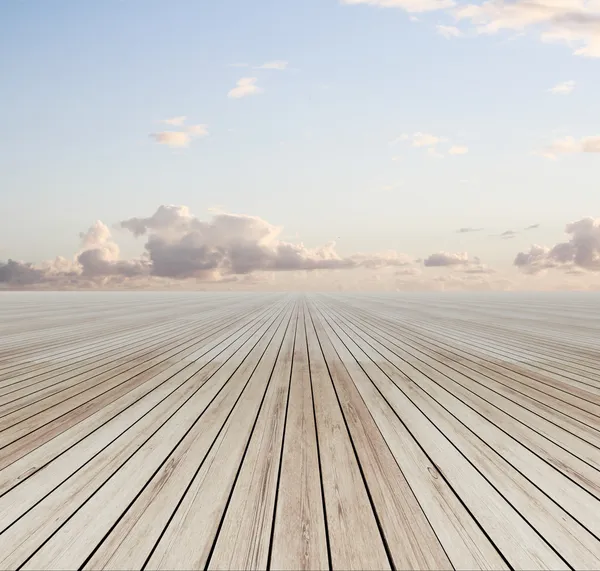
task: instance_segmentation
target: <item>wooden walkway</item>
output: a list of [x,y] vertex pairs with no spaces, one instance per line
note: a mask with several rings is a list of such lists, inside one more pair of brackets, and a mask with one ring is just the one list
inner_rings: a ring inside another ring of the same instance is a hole
[[522,569],[600,569],[600,298],[596,296],[442,295],[315,295],[216,293],[80,293],[0,293],[0,569]]

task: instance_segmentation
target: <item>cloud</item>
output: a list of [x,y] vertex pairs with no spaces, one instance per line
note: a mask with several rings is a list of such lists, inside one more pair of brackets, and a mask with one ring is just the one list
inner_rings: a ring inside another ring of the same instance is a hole
[[31,264],[8,259],[7,263],[0,263],[0,284],[8,284],[16,286],[23,286],[40,283],[44,281],[45,273],[43,270],[36,268]]
[[459,37],[462,35],[461,31],[457,28],[453,26],[437,25],[436,29],[439,34],[448,39],[455,37]]
[[287,69],[288,63],[287,61],[279,60],[274,60],[276,61],[271,61],[264,63],[255,69],[263,69],[283,71]]
[[575,86],[575,82],[571,80],[570,81],[566,81],[558,84],[548,90],[550,92],[554,94],[561,95],[565,95],[570,94],[573,90]]
[[600,136],[596,136],[592,137],[587,137],[581,140],[581,148],[583,152],[590,153],[600,153]]
[[411,13],[417,13],[435,11],[454,6],[455,2],[452,0],[341,0],[341,4],[352,5],[364,4],[388,8],[399,8]]
[[237,81],[235,88],[231,89],[228,93],[228,98],[241,98],[247,96],[261,93],[263,90],[256,85],[257,78],[253,77],[244,77]]
[[568,241],[555,244],[552,248],[532,244],[528,252],[519,252],[512,263],[525,273],[534,274],[550,268],[555,268],[567,271],[575,270],[600,271],[600,220],[588,217],[566,225],[565,233],[571,236]]
[[357,254],[347,257],[342,257],[336,253],[334,241],[315,249],[306,248],[303,244],[295,244],[279,240],[280,229],[255,216],[220,213],[213,216],[212,222],[204,222],[192,216],[185,206],[162,206],[149,218],[133,218],[122,222],[121,226],[131,231],[135,236],[148,235],[148,240],[145,246],[151,262],[153,275],[180,278],[204,276],[208,271],[220,275],[245,274],[255,271],[280,271],[330,269],[373,268],[408,265],[411,260],[405,256],[390,252],[382,254]]
[[480,34],[494,34],[501,30],[522,32],[533,28],[543,42],[557,42],[564,43],[572,47],[575,55],[589,57],[600,57],[600,5],[597,1],[575,0],[518,0],[514,2],[506,2],[502,0],[489,0],[479,4],[464,4],[452,11],[459,20],[469,20]]
[[[150,137],[154,139],[157,143],[173,147],[187,147],[193,138],[208,136],[208,132],[207,125],[203,124],[198,124],[189,126],[184,129],[176,131],[165,131],[151,134]],[[162,122],[176,126],[182,126],[188,117],[183,116],[167,119]]]
[[557,155],[583,153],[600,153],[600,136],[595,136],[585,137],[580,140],[576,140],[574,137],[568,136],[567,137],[553,141],[550,145],[546,146],[542,151],[537,152],[538,155],[551,159],[555,159],[559,156]]
[[157,143],[165,145],[172,147],[187,147],[191,141],[191,137],[188,133],[184,132],[174,131],[164,131],[166,132],[152,133],[150,136],[155,139]]
[[476,264],[466,268],[460,271],[466,274],[479,274],[484,275],[496,273],[496,270],[489,267],[484,264]]
[[162,121],[164,123],[173,126],[180,126],[184,124],[188,117],[184,116],[178,116],[172,118],[166,119]]
[[128,260],[121,260],[118,245],[113,241],[109,228],[100,221],[96,221],[87,231],[80,233],[81,247],[75,256],[70,260],[60,256],[36,266],[32,264],[9,259],[6,263],[0,263],[0,283],[12,287],[23,287],[35,285],[54,286],[61,288],[72,286],[77,287],[87,287],[105,284],[107,280],[116,278],[117,280],[130,279],[147,275],[149,270],[147,258],[143,258]]
[[541,225],[538,223],[527,226],[527,227],[524,228],[524,230],[530,230],[538,228]]
[[506,231],[501,233],[500,236],[501,238],[506,239],[510,239],[514,238],[517,234],[518,233],[512,230],[508,230]]
[[207,125],[203,124],[196,124],[198,125],[193,125],[189,127],[188,127],[187,131],[190,136],[195,137],[207,136],[209,134],[207,129]]
[[[429,133],[416,132],[411,135],[403,134],[390,142],[391,146],[403,141],[410,141],[413,147],[426,149],[427,153],[432,156],[440,158],[444,155],[439,151],[438,146],[442,143],[448,142],[448,138]],[[466,154],[469,149],[465,146],[452,145],[448,151],[452,155]]]
[[457,233],[465,233],[478,232],[483,230],[483,228],[464,227],[457,230]]
[[431,147],[436,146],[440,142],[446,139],[430,134],[425,133],[418,132],[413,135],[412,142],[413,147]]
[[412,266],[408,266],[408,267],[401,268],[395,271],[395,275],[398,276],[414,276],[419,275],[422,273],[420,268]]
[[0,264],[0,283],[5,287],[102,287],[113,284],[122,287],[148,287],[149,283],[171,284],[187,279],[216,283],[228,282],[255,272],[273,272],[277,273],[360,269],[367,271],[389,268],[409,268],[415,263],[409,256],[393,251],[374,253],[355,253],[344,257],[337,252],[335,242],[312,248],[280,239],[281,229],[258,217],[217,211],[208,222],[201,220],[192,215],[186,206],[162,205],[149,217],[136,217],[121,221],[117,226],[130,232],[136,237],[145,237],[144,254],[138,258],[123,260],[108,227],[100,221],[95,222],[86,232],[80,234],[81,244],[79,250],[71,260],[62,257],[37,265],[11,260]]
[[130,277],[144,274],[146,270],[146,263],[140,260],[124,261],[119,259],[120,250],[118,246],[112,239],[111,233],[106,225],[100,221],[96,221],[86,233],[79,233],[82,241],[82,248],[76,259],[80,266],[82,276],[91,278],[116,275]]
[[442,267],[464,265],[468,265],[470,262],[468,254],[466,252],[458,253],[450,253],[441,251],[443,252],[434,253],[422,261],[425,267]]

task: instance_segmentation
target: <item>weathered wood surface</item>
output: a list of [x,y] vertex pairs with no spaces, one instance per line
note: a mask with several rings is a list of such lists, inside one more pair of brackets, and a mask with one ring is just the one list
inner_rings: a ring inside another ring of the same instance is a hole
[[0,569],[600,569],[600,298],[596,295],[487,295],[151,293],[6,293],[0,295]]

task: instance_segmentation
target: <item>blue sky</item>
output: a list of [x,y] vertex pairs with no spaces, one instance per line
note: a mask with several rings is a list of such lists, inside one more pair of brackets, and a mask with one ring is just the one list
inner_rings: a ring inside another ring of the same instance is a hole
[[[478,33],[475,21],[454,17],[462,5],[424,12],[410,12],[419,2],[387,0],[347,3],[336,0],[205,1],[177,0],[30,1],[6,0],[0,4],[0,130],[0,189],[4,219],[0,231],[0,257],[39,263],[58,255],[70,257],[79,247],[78,234],[99,219],[109,226],[126,218],[151,216],[161,204],[185,205],[200,219],[210,219],[208,208],[220,205],[228,212],[256,216],[283,228],[282,238],[315,247],[334,239],[342,257],[358,252],[392,250],[423,258],[437,251],[466,251],[494,266],[510,268],[515,255],[534,242],[551,246],[564,240],[565,224],[599,213],[600,153],[571,151],[547,158],[554,141],[573,136],[575,142],[600,135],[600,58],[574,55],[577,46],[540,40],[540,30],[515,24],[493,35]],[[192,139],[188,147],[174,148],[156,142],[149,134],[172,129],[161,121],[186,115],[188,124],[205,124],[209,135]],[[124,257],[139,255],[145,243],[121,230],[112,231]],[[262,92],[239,98],[227,96],[242,77],[254,77]],[[441,158],[413,145],[415,132],[446,139],[434,146]],[[537,223],[541,226],[507,241],[491,235]],[[570,7],[600,14],[600,5],[565,0]],[[568,80],[575,82],[571,93],[553,94],[549,89]],[[255,68],[273,60],[288,62],[285,70]],[[459,29],[460,37],[441,35],[439,25]],[[457,234],[459,227],[482,227],[482,232]],[[467,147],[467,154],[448,155],[451,146]],[[592,30],[586,37],[596,46],[600,32]]]

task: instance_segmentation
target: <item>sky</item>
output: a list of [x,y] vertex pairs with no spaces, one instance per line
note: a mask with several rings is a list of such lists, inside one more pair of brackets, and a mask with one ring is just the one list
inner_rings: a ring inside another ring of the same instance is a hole
[[0,208],[0,288],[85,288],[96,287],[290,289],[598,289],[600,274],[600,0],[551,0],[466,2],[450,0],[99,0],[3,0],[0,4]]

